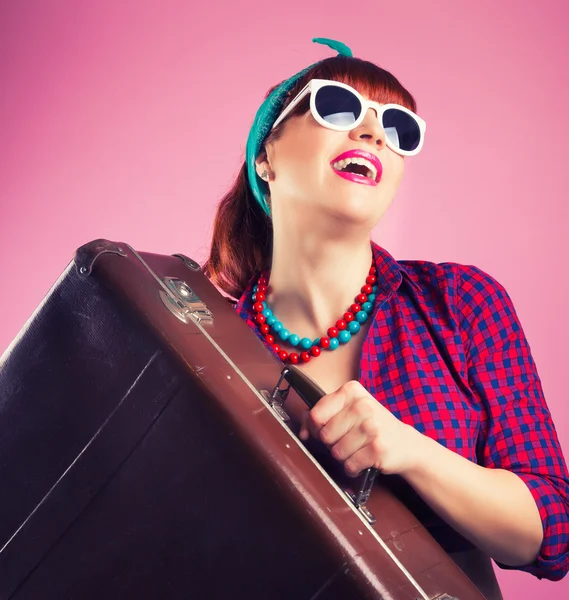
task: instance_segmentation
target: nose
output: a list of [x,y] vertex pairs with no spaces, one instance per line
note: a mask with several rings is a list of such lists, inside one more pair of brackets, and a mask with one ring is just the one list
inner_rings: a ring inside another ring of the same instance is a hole
[[359,125],[359,126],[349,132],[351,139],[358,141],[364,139],[372,143],[380,150],[384,148],[386,144],[386,134],[384,129],[378,119],[376,111],[372,108],[368,108],[367,112],[363,120]]

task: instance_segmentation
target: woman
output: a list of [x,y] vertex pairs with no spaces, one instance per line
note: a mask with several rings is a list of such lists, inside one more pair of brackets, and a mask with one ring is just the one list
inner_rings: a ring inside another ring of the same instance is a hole
[[346,45],[330,40],[314,39],[338,50],[340,55],[317,62],[271,90],[257,114],[247,143],[246,160],[234,186],[219,205],[206,272],[220,288],[239,300],[235,309],[284,362],[299,364],[327,393],[311,411],[304,412],[300,437],[321,440],[352,477],[371,465],[388,475],[398,475],[420,499],[417,511],[437,516],[429,522],[436,537],[467,572],[474,564],[486,566],[486,580],[477,582],[489,597],[501,597],[487,556],[504,568],[517,568],[555,581],[569,571],[569,477],[531,353],[511,300],[503,286],[476,266],[395,259],[370,239],[370,233],[390,205],[403,176],[405,157],[419,153],[427,125],[416,113],[415,101],[394,76],[373,64],[353,57]]

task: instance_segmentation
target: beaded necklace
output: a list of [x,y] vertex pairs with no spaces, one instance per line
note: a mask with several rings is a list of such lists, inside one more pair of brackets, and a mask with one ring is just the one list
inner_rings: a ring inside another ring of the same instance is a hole
[[[255,321],[259,330],[282,361],[290,364],[307,363],[313,358],[320,356],[322,350],[334,351],[342,344],[347,344],[367,320],[373,309],[373,304],[377,294],[377,275],[376,266],[372,264],[365,284],[361,289],[361,293],[355,297],[355,301],[335,324],[327,330],[327,335],[313,340],[306,337],[302,338],[286,329],[276,318],[266,304],[266,299],[269,283],[266,273],[262,273],[252,291],[252,309]],[[279,344],[278,340],[300,350],[287,352]]]

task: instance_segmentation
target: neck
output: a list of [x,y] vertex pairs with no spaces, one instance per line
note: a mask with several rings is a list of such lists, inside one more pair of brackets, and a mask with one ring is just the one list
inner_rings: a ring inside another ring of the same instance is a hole
[[363,236],[339,238],[333,235],[326,239],[303,232],[303,236],[291,236],[287,237],[275,235],[272,266],[270,280],[270,292],[267,298],[268,304],[279,321],[288,329],[303,336],[314,338],[326,335],[326,330],[336,322],[354,301],[354,297],[359,294],[372,264],[372,253],[369,237]]

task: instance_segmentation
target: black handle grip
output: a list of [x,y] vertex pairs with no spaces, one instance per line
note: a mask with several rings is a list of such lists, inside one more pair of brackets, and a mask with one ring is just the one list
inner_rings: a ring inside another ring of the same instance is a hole
[[284,378],[296,392],[311,410],[316,404],[325,394],[324,390],[308,375],[298,368],[293,365],[283,368],[282,375]]
[[[324,390],[307,374],[297,367],[293,365],[284,368],[281,375],[296,392],[311,410],[316,404],[325,394]],[[362,482],[359,489],[354,499],[355,506],[365,505],[370,495],[374,480],[379,471],[372,467],[362,471]]]

